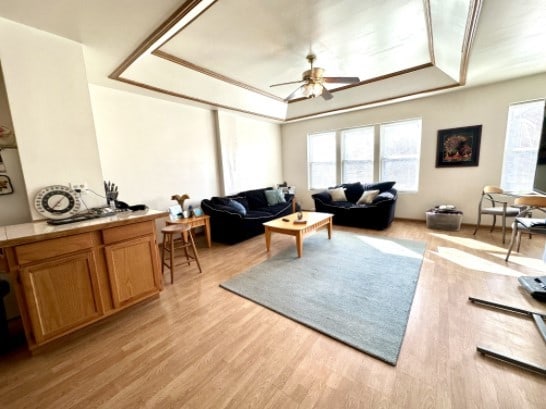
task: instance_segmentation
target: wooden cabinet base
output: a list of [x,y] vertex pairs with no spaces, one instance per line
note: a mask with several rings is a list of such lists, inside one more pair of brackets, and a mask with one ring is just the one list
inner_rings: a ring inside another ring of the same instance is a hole
[[65,229],[53,235],[41,235],[19,240],[13,245],[7,246],[0,241],[3,256],[7,261],[9,274],[13,277],[14,287],[29,349],[34,352],[42,350],[43,346],[118,313],[128,307],[158,297],[162,286],[154,217],[142,219],[137,218],[94,224],[72,229]]

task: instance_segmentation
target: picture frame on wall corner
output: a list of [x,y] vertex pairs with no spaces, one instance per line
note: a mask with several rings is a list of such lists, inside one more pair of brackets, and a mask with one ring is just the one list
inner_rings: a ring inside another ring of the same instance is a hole
[[457,167],[478,166],[482,128],[482,125],[471,126],[463,127],[439,130],[437,140],[436,167]]
[[5,195],[14,193],[13,192],[13,186],[12,186],[10,178],[6,175],[0,175],[0,195]]

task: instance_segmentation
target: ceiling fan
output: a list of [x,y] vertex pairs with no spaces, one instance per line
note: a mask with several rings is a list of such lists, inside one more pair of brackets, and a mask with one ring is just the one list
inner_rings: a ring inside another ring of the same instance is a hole
[[301,80],[270,85],[270,87],[300,83],[304,83],[289,95],[285,100],[286,101],[293,99],[300,94],[305,97],[309,98],[316,97],[320,95],[326,100],[331,100],[333,96],[324,85],[324,83],[337,83],[348,84],[357,83],[361,80],[357,77],[324,77],[324,68],[313,67],[313,63],[317,56],[311,53],[306,57],[310,64],[310,69],[303,72]]

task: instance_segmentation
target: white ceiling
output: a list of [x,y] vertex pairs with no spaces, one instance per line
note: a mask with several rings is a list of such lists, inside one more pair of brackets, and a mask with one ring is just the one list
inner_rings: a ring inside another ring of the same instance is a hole
[[[321,0],[110,0],[5,0],[0,2],[0,16],[82,43],[84,47],[89,81],[100,85],[140,89],[158,96],[190,103],[253,114],[276,121],[293,120],[351,110],[468,86],[473,86],[546,71],[546,0],[345,0],[341,1]],[[301,80],[302,72],[309,68],[305,57],[311,51],[318,56],[315,65],[324,68],[326,76],[358,76],[361,82],[355,86],[327,85],[334,96],[329,102],[321,98],[301,99],[286,103],[283,99],[300,85],[294,84],[271,88],[270,84]]]

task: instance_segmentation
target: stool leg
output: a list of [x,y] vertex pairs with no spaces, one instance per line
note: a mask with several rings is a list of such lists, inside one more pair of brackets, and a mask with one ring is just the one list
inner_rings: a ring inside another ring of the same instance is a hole
[[164,234],[163,237],[161,252],[161,271],[162,275],[164,274],[165,258],[165,248],[167,244],[166,242],[167,238],[168,235]]
[[188,234],[189,234],[191,238],[191,230],[189,231],[185,231],[181,233],[182,245],[184,251],[188,266],[189,266],[191,262],[191,258],[187,250],[187,249],[189,245]]
[[174,271],[173,273],[174,267],[174,250],[175,252],[174,245],[174,240],[173,235],[171,235],[169,243],[170,245],[170,270],[171,284],[175,283],[174,282]]
[[192,248],[194,254],[194,258],[198,266],[199,272],[202,273],[202,271],[200,263],[199,258],[196,247],[194,241],[193,236],[191,231],[189,231],[189,238]]

